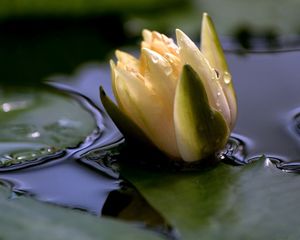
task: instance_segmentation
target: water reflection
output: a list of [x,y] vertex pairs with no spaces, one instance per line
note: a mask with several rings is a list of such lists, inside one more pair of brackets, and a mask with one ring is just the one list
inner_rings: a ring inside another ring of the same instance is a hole
[[299,87],[298,70],[296,65],[300,60],[300,51],[288,52],[249,54],[245,56],[238,56],[232,53],[227,56],[232,73],[238,99],[239,111],[237,124],[233,132],[246,137],[254,144],[248,146],[248,158],[264,155],[269,156],[276,156],[281,159],[285,160],[289,160],[297,159],[300,153],[299,143],[291,134],[289,129],[292,124],[292,120],[290,112],[299,107],[300,102]]
[[142,227],[158,232],[165,236],[167,239],[174,240],[179,239],[179,235],[177,231],[166,221],[158,211],[153,208],[137,190],[133,185],[126,181],[122,181],[121,185],[119,190],[116,190],[109,193],[107,200],[103,206],[101,214],[104,216],[114,217],[122,220],[134,222],[142,224]]
[[243,165],[247,163],[247,157],[248,155],[246,145],[247,147],[247,142],[242,140],[243,137],[239,136],[231,136],[228,141],[224,149],[218,154],[218,158],[219,158],[224,162],[229,164],[238,166]]
[[9,173],[1,174],[1,180],[11,183],[13,192],[22,193],[26,195],[32,196],[37,199],[46,202],[52,203],[71,208],[82,209],[96,215],[100,212],[109,192],[119,188],[119,182],[115,179],[113,180],[101,175],[101,173],[83,168],[81,165],[75,164],[65,159],[61,159],[62,162],[54,164],[49,162],[39,167],[33,167],[29,169],[25,169]]

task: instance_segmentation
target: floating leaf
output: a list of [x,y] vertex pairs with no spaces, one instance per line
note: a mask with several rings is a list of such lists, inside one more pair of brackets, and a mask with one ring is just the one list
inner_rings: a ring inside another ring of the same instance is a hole
[[178,173],[148,172],[140,170],[123,170],[123,175],[132,182],[153,206],[161,212],[164,216],[179,232],[184,240],[203,239],[299,239],[300,231],[296,226],[300,223],[298,212],[300,205],[300,196],[299,191],[300,175],[285,173],[276,168],[268,158],[263,158],[258,161],[242,167],[236,167],[224,164],[212,169],[207,169],[197,173]]
[[67,239],[80,240],[84,239],[87,240],[98,239],[109,240],[122,239],[126,240],[139,239],[147,240],[162,239],[149,232],[140,230],[124,223],[102,218],[100,219],[84,213],[58,207],[48,204],[41,203],[31,199],[30,198],[20,197],[9,199],[7,197],[8,192],[0,185],[0,239],[11,240],[23,239],[40,240],[42,235],[42,240],[63,240]]
[[38,88],[2,87],[0,90],[0,167],[13,165],[33,160],[58,153],[68,148],[75,148],[85,141],[86,137],[94,133],[97,128],[96,122],[92,114],[76,99],[67,94],[58,92],[49,87]]

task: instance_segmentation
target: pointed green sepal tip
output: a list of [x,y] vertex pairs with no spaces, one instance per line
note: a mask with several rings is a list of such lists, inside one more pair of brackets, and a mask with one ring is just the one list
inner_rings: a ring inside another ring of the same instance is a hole
[[230,72],[221,43],[212,20],[208,14],[204,12],[202,21],[201,40],[201,50],[204,55],[209,62],[211,66],[219,72],[221,80],[220,83],[222,86],[225,95],[229,105],[231,116],[231,124],[230,128],[233,129],[236,120],[237,114],[237,101],[235,92],[231,78]]
[[216,68],[220,71],[228,71],[228,67],[222,47],[217,33],[213,22],[209,15],[205,13],[204,12],[202,20],[201,41],[201,50],[212,66],[212,67]]
[[178,147],[183,160],[190,162],[200,160],[214,153],[224,147],[227,141],[229,134],[229,129],[222,115],[217,111],[210,107],[206,91],[201,79],[190,65],[184,65],[182,73],[176,90],[174,106],[174,114],[175,128]]
[[137,124],[130,119],[127,115],[120,110],[117,106],[106,94],[102,86],[100,86],[100,98],[103,106],[110,117],[114,123],[120,131],[125,137],[126,140],[134,142],[140,142],[148,146],[153,146],[153,144],[149,141],[147,137]]

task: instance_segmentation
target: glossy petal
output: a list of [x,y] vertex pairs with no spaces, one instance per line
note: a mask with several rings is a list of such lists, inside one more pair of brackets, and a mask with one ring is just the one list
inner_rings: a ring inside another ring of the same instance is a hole
[[128,83],[128,82],[132,80],[135,77],[130,73],[129,73],[118,67],[114,67],[114,80],[116,89],[116,93],[119,99],[120,103],[119,107],[126,115],[130,116],[135,123],[141,128],[147,130],[147,128],[145,122],[141,113],[138,109],[138,107],[136,104],[136,96],[131,96],[133,95],[129,92]]
[[138,67],[138,63],[139,65],[138,59],[137,59],[133,56],[132,55],[122,51],[118,50],[115,51],[116,58],[117,56],[118,61],[125,63],[127,64],[125,65],[131,66],[131,67],[136,69],[137,71]]
[[204,84],[192,67],[188,65],[185,65],[176,90],[174,109],[174,116],[176,136],[178,146],[182,159],[189,162],[203,159],[204,158],[222,148],[226,143],[229,134],[229,130],[225,121],[221,114],[210,107]]
[[120,109],[124,112],[140,127],[151,141],[163,152],[172,157],[179,157],[176,141],[172,114],[165,114],[165,104],[157,94],[150,87],[150,90],[140,78],[120,68],[116,67],[116,75],[117,73],[116,82],[118,95],[125,109]]
[[116,87],[116,81],[115,68],[116,68],[115,64],[113,60],[110,60],[111,77],[112,81],[112,87],[113,93],[119,106],[123,105],[122,104],[118,95]]
[[169,109],[169,115],[173,110],[173,103],[175,91],[177,80],[173,73],[172,67],[166,59],[156,52],[146,48],[142,48],[141,57],[143,60],[145,67],[143,74],[145,78],[150,79],[153,89],[157,94],[157,95],[161,97],[164,103]]
[[202,21],[201,42],[201,50],[204,55],[207,59],[212,67],[217,70],[219,76],[221,85],[227,100],[229,106],[231,119],[230,124],[231,129],[232,129],[236,120],[237,114],[237,103],[235,93],[232,82],[228,67],[222,47],[217,34],[213,23],[211,19],[207,13],[204,13]]
[[139,126],[132,121],[126,114],[122,112],[106,94],[102,87],[100,87],[100,98],[103,105],[105,109],[115,124],[124,136],[125,136],[131,140],[145,143],[149,145],[152,145],[143,131],[144,130],[141,130]]
[[210,105],[216,110],[220,112],[228,123],[230,122],[230,113],[226,97],[225,96],[221,84],[217,81],[216,77],[216,73],[210,65],[208,61],[195,44],[191,41],[189,37],[180,30],[177,29],[176,32],[177,41],[180,48],[180,55],[184,63],[184,64],[188,64],[196,71],[199,76],[203,81]]

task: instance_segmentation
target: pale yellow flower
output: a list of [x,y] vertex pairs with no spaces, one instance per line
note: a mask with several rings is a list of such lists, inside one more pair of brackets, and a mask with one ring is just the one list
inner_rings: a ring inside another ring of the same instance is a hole
[[147,139],[161,151],[170,157],[190,162],[202,159],[224,147],[236,120],[236,100],[231,78],[223,51],[211,20],[205,13],[202,21],[201,50],[180,30],[176,30],[177,45],[173,40],[158,32],[146,30],[143,31],[143,40],[141,44],[141,53],[139,59],[127,53],[116,50],[117,64],[111,61],[112,85],[118,108],[112,103],[102,91],[101,98],[104,106],[116,124],[124,134],[135,134]]

